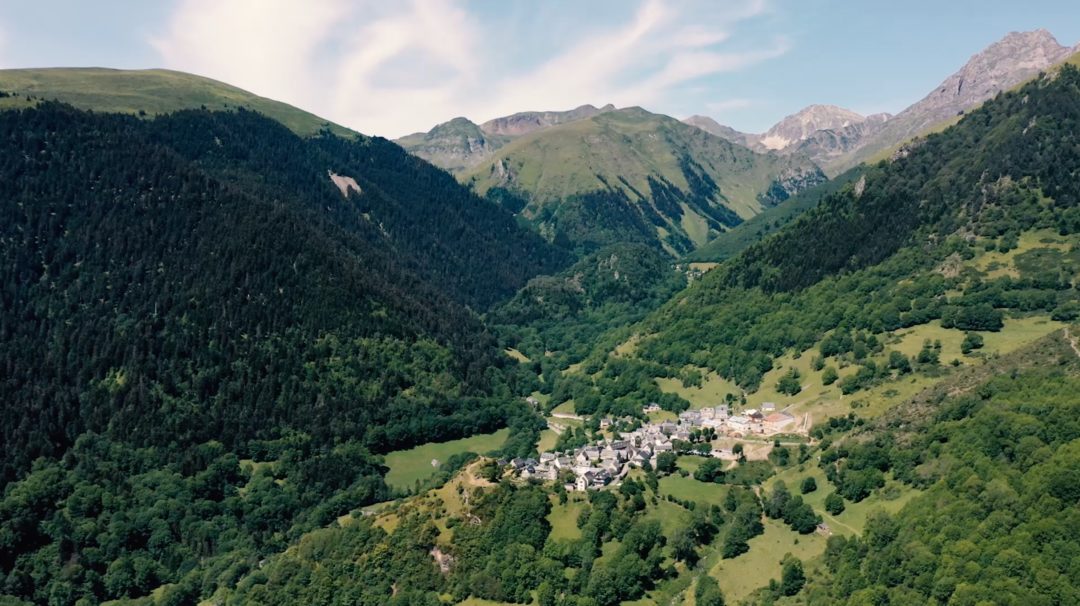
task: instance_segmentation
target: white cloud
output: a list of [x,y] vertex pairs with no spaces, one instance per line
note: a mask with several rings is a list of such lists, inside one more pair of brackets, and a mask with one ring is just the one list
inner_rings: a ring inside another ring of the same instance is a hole
[[295,0],[184,0],[172,16],[167,32],[150,40],[167,66],[218,79],[262,95],[304,105],[317,105],[316,87],[322,69],[315,60],[317,48],[332,35],[335,24],[349,14],[347,3],[339,0],[322,0],[315,2]]
[[669,4],[660,0],[642,0],[629,14],[595,26],[591,25],[525,66],[502,63],[506,40],[515,41],[514,32],[495,32],[490,16],[459,0],[415,0],[400,4],[365,0],[182,0],[163,33],[151,40],[166,66],[217,78],[264,95],[289,102],[364,132],[394,137],[426,128],[460,114],[477,121],[527,109],[564,109],[585,103],[628,105],[662,104],[675,88],[718,73],[741,69],[787,52],[787,44],[781,37],[740,50],[726,50],[739,23],[768,11],[763,0]]

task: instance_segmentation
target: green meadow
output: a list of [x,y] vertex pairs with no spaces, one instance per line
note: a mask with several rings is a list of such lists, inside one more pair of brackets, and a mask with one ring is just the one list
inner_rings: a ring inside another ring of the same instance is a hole
[[386,476],[386,483],[395,489],[411,489],[417,481],[427,479],[438,470],[430,464],[434,459],[444,463],[451,455],[467,452],[482,454],[499,448],[506,440],[509,434],[509,429],[503,429],[493,433],[476,435],[462,439],[438,443],[429,443],[409,449],[388,453],[384,459],[389,471]]

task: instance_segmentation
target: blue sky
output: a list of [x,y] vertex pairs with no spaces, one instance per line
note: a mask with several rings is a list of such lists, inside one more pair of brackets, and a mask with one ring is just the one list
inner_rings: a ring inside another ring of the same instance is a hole
[[680,117],[701,113],[745,131],[760,132],[784,116],[812,103],[833,103],[864,113],[897,111],[918,100],[975,53],[1011,31],[1047,28],[1065,45],[1080,43],[1080,1],[938,1],[742,0],[593,0],[577,2],[489,0],[321,0],[23,1],[0,1],[0,67],[95,66],[126,68],[168,67],[209,76],[294,104],[361,131],[392,137],[423,129],[461,114],[478,122],[517,111],[567,109],[584,103],[634,105]]

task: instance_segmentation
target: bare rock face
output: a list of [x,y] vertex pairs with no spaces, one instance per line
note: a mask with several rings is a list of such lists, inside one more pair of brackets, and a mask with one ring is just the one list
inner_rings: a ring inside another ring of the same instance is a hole
[[979,105],[999,92],[1015,86],[1068,57],[1075,50],[1061,45],[1045,28],[1031,32],[1012,32],[974,56],[958,71],[950,76],[933,91],[897,116],[897,124],[910,123],[912,128],[918,130],[932,126],[936,122],[955,116],[958,112]]
[[805,155],[823,167],[831,174],[837,174],[850,167],[891,150],[900,144],[958,117],[1002,91],[1012,88],[1063,61],[1080,50],[1080,45],[1071,48],[1060,45],[1048,31],[1042,29],[1029,32],[1013,32],[976,54],[958,71],[950,76],[924,98],[896,115],[880,114],[865,117],[837,106],[813,105],[785,118],[761,135],[742,133],[704,116],[693,116],[684,122],[738,144],[760,151]]
[[594,105],[584,105],[568,111],[547,111],[543,112],[533,111],[516,113],[512,115],[487,121],[479,126],[482,131],[490,135],[501,135],[515,137],[523,135],[545,128],[565,123],[592,117],[616,109],[613,105],[609,104],[597,109]]
[[861,123],[867,119],[856,112],[832,105],[811,105],[792,115],[786,117],[763,134],[760,140],[761,144],[768,149],[777,150],[785,149],[806,139],[818,131],[842,129],[852,125]]
[[820,164],[825,164],[832,160],[859,148],[867,138],[871,137],[881,130],[892,115],[885,113],[869,115],[861,122],[853,123],[838,129],[832,129],[820,130],[811,134],[801,141],[794,147],[794,151],[808,156]]
[[787,116],[763,134],[754,134],[744,133],[718,123],[711,118],[703,116],[691,116],[682,122],[729,141],[760,152],[776,151],[786,153],[795,151],[805,141],[824,131],[834,131],[838,133],[846,129],[853,129],[846,137],[850,138],[863,131],[856,127],[873,118],[873,124],[879,124],[881,117],[888,114],[878,114],[869,118],[847,109],[830,105],[811,105],[794,114]]
[[1029,32],[1012,32],[975,55],[958,71],[947,78],[930,93],[892,118],[877,132],[870,136],[844,164],[851,165],[884,151],[957,117],[964,112],[975,108],[998,93],[1014,87],[1061,62],[1080,49],[1080,45],[1072,48],[1061,45],[1045,28]]
[[459,117],[437,126],[427,133],[416,133],[397,140],[396,142],[410,152],[438,166],[454,172],[473,167],[480,163],[508,141],[507,137],[486,134],[474,123],[463,117]]

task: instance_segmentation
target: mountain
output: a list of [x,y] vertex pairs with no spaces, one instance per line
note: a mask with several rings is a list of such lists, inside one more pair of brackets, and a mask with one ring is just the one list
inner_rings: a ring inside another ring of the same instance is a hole
[[440,167],[455,173],[466,171],[492,156],[496,150],[517,137],[545,128],[594,116],[615,109],[610,104],[599,109],[591,105],[585,105],[566,111],[523,112],[490,120],[478,126],[466,118],[460,117],[436,126],[426,133],[416,133],[397,139],[397,143],[412,153]]
[[416,133],[401,138],[395,141],[411,153],[451,172],[461,172],[476,165],[492,155],[498,149],[507,143],[512,137],[486,133],[477,125],[462,116],[436,126],[426,133]]
[[802,145],[827,133],[835,133],[832,138],[853,139],[867,129],[874,128],[889,118],[889,114],[877,114],[865,117],[853,111],[830,105],[811,105],[794,114],[787,116],[761,134],[748,134],[720,124],[710,117],[696,115],[688,117],[683,122],[742,146],[764,153],[770,151],[789,152],[797,149],[801,152],[819,153],[818,147],[830,147],[823,137],[818,144]]
[[[571,469],[542,481],[543,460],[504,463],[481,456],[442,486],[308,533],[219,594],[227,602],[281,605],[304,602],[314,593],[366,604],[508,603],[671,604],[802,604],[1075,603],[1080,596],[1074,579],[1080,455],[1080,352],[1075,322],[1080,316],[1080,192],[1073,174],[1080,165],[1080,70],[1069,67],[998,97],[890,162],[868,166],[799,218],[705,274],[631,330],[619,328],[599,339],[593,356],[560,372],[538,359],[545,375],[534,405],[546,412],[560,454],[604,457],[591,476],[637,441],[658,446],[655,458],[620,477],[616,486],[581,493],[563,488]],[[653,270],[620,279],[625,249],[590,256],[556,279],[532,283],[505,310],[536,331],[546,317],[586,317],[592,293],[610,291],[612,304],[649,296],[649,284],[667,273],[655,253]],[[767,429],[775,421],[751,422],[768,405],[792,433]],[[677,413],[682,413],[672,440],[656,437]],[[727,420],[729,430],[716,422],[721,411],[739,413]]]
[[892,116],[886,113],[880,113],[868,116],[863,120],[840,128],[819,130],[810,134],[793,145],[793,151],[813,158],[823,166],[831,166],[836,162],[841,161],[865,144],[865,142],[882,130]]
[[721,125],[712,118],[706,116],[694,115],[683,120],[683,122],[731,142],[749,148],[754,149],[758,147],[758,135],[747,134],[725,125]]
[[866,121],[865,117],[853,111],[831,105],[811,105],[794,114],[785,117],[762,135],[760,139],[760,144],[769,150],[781,150],[805,140],[816,132],[824,130],[837,130]]
[[[749,247],[675,297],[636,330],[647,337],[636,343],[635,356],[678,372],[689,364],[755,391],[782,352],[793,350],[800,355],[832,331],[868,331],[889,341],[900,331],[935,321],[960,328],[1000,330],[1003,314],[1019,319],[1035,314],[1071,317],[1065,310],[1076,306],[1077,267],[1047,249],[1060,246],[1067,251],[1080,231],[1080,190],[1063,167],[1080,167],[1080,156],[1072,143],[1080,134],[1070,126],[1080,115],[1080,96],[1075,93],[1080,71],[1069,66],[985,104],[943,133],[934,135],[892,162],[871,167],[773,235]],[[1020,241],[1041,252],[1017,255],[1012,271],[989,263],[996,255],[1016,250]],[[988,313],[989,323],[974,319],[975,313]],[[608,352],[593,352],[603,360]]]
[[545,374],[556,373],[585,356],[607,332],[635,323],[687,285],[686,275],[675,267],[669,255],[647,244],[621,242],[606,246],[582,258],[557,274],[534,278],[511,299],[491,310],[485,317],[486,322],[503,338],[535,361]]
[[952,121],[964,112],[979,105],[1000,92],[1011,88],[1061,62],[1080,50],[1080,45],[1071,48],[1060,45],[1050,32],[1044,29],[1026,32],[1012,32],[975,55],[959,70],[948,77],[925,97],[887,121],[884,126],[865,141],[850,158],[845,158],[838,166],[848,166],[871,157],[942,124]]
[[1041,29],[1028,32],[1012,32],[972,57],[960,70],[950,76],[924,98],[895,115],[879,114],[864,117],[852,111],[830,105],[812,105],[780,121],[763,134],[745,134],[703,116],[692,116],[683,122],[757,151],[773,150],[782,153],[796,153],[810,158],[831,175],[838,174],[860,163],[874,158],[917,136],[952,123],[964,112],[971,110],[1000,92],[1012,88],[1080,51],[1080,45],[1071,48],[1060,45],[1048,31]]
[[[384,139],[327,132],[303,138],[279,122],[243,108],[182,110],[149,117],[81,110],[66,104],[22,98],[19,108],[0,112],[0,380],[0,590],[1,601],[72,604],[84,596],[99,601],[141,596],[184,580],[187,571],[246,565],[284,548],[290,538],[364,505],[394,497],[380,453],[510,427],[509,456],[532,448],[538,428],[519,400],[534,380],[506,356],[477,313],[510,297],[537,274],[558,272],[569,260],[498,206],[471,193],[445,173]],[[87,87],[106,108],[124,102],[108,95],[112,74]],[[73,520],[79,532],[51,532],[49,519]],[[273,460],[258,473],[241,459]]]
[[586,251],[617,241],[649,242],[676,254],[690,251],[724,230],[803,189],[825,179],[815,164],[797,156],[781,157],[756,153],[666,116],[635,108],[626,108],[530,133],[500,148],[494,156],[459,177],[479,193],[497,200],[529,221],[553,241]]
[[[3,208],[4,315],[20,312],[20,322],[4,323],[3,355],[9,379],[3,390],[5,476],[35,454],[62,453],[82,432],[123,426],[122,418],[105,414],[114,407],[125,408],[135,428],[173,397],[190,409],[178,418],[159,418],[157,428],[191,440],[215,439],[230,443],[274,433],[291,424],[337,420],[339,431],[373,411],[341,393],[319,404],[328,411],[350,402],[352,413],[293,417],[316,400],[288,394],[278,376],[251,374],[249,365],[276,351],[282,365],[301,364],[316,339],[337,339],[348,349],[362,337],[412,342],[427,339],[446,351],[462,380],[493,362],[494,345],[468,307],[481,309],[510,296],[536,274],[559,270],[565,256],[517,225],[512,215],[462,189],[451,177],[380,139],[300,138],[273,121],[253,113],[188,111],[145,121],[111,114],[89,114],[47,103],[39,109],[0,112],[8,158],[25,158],[5,165]],[[374,450],[419,437],[409,431],[381,433],[370,419],[365,439]],[[223,434],[220,428],[261,408],[268,421]],[[55,369],[43,374],[26,364],[29,347],[43,360],[59,356]],[[133,390],[97,391],[95,387],[115,375],[125,376]],[[183,365],[192,376],[214,376],[199,387],[174,374]],[[59,418],[52,433],[34,432],[50,425],[37,415]],[[78,410],[80,397],[97,402],[93,410]],[[140,441],[153,442],[157,429],[138,433]],[[310,375],[311,389],[328,377]],[[154,392],[154,385],[167,385],[168,394]],[[84,303],[59,309],[67,299]],[[218,354],[233,361],[227,369]],[[207,340],[219,344],[203,352]]]
[[616,109],[613,105],[609,104],[599,108],[588,104],[568,111],[523,112],[487,121],[479,127],[487,134],[510,136],[521,136],[545,128],[592,117]]
[[339,136],[356,136],[353,131],[287,104],[261,97],[227,84],[192,74],[161,69],[141,70],[123,70],[96,68],[48,68],[44,69],[16,69],[0,70],[0,90],[16,97],[0,99],[0,108],[28,106],[27,95],[40,99],[61,101],[82,109],[116,113],[157,115],[183,109],[197,109],[201,107],[213,110],[244,108],[259,112],[285,125],[301,136],[314,135],[326,127]]
[[859,166],[818,185],[805,189],[778,205],[765,210],[760,214],[719,235],[703,246],[685,256],[683,260],[693,262],[722,262],[737,255],[750,246],[782,228],[803,213],[819,204],[826,196],[837,192],[857,180],[863,173],[865,167]]

